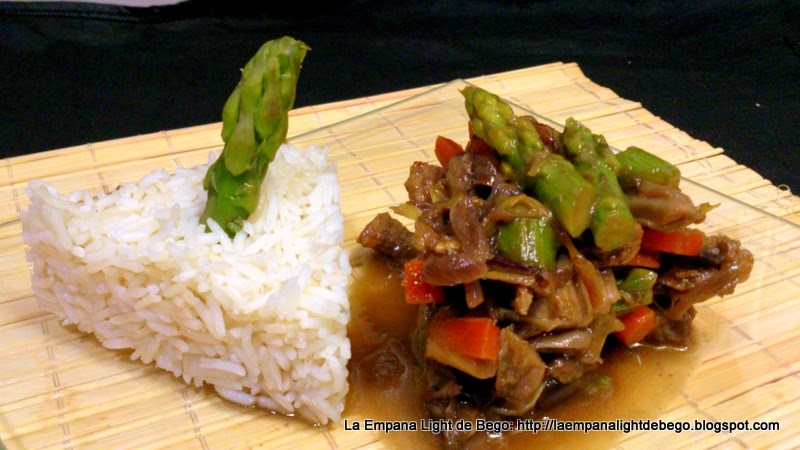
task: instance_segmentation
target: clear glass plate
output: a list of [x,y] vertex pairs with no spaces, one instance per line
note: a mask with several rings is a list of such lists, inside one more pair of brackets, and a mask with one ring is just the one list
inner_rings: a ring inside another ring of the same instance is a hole
[[[734,294],[700,304],[695,326],[701,328],[697,351],[699,361],[675,397],[659,407],[654,417],[668,421],[717,423],[749,421],[750,429],[730,432],[709,430],[701,431],[651,431],[623,433],[615,444],[622,448],[661,448],[666,437],[672,447],[689,446],[700,449],[729,444],[734,447],[797,446],[798,433],[792,430],[799,420],[796,413],[800,406],[800,380],[797,373],[800,351],[796,345],[800,336],[797,319],[800,315],[800,227],[792,223],[684,178],[680,186],[697,204],[706,202],[717,205],[700,227],[710,233],[722,233],[740,241],[756,256],[753,271],[748,281],[738,286]],[[332,160],[338,164],[348,246],[355,246],[354,239],[372,216],[408,199],[403,184],[413,161],[434,161],[433,144],[437,135],[443,135],[465,144],[467,137],[467,118],[460,90],[469,83],[458,80],[408,99],[351,119],[292,138],[293,143],[301,147],[309,145],[328,146]],[[753,429],[755,423],[777,421],[780,431],[758,431]],[[563,126],[512,103],[518,114],[533,114],[559,129]],[[656,383],[660,380],[630,380],[630,383]]]

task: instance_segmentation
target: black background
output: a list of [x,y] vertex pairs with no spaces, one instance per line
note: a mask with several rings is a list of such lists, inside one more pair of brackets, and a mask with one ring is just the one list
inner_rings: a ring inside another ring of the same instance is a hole
[[83,3],[0,2],[0,148],[4,157],[219,121],[222,103],[238,80],[238,70],[264,41],[289,34],[312,47],[301,74],[296,107],[359,97],[555,62],[576,62],[590,79],[627,99],[640,102],[646,109],[696,138],[725,149],[726,154],[772,181],[800,193],[800,1],[567,2],[563,1],[332,1],[321,6],[302,1],[280,5],[191,0],[167,7],[133,8]]

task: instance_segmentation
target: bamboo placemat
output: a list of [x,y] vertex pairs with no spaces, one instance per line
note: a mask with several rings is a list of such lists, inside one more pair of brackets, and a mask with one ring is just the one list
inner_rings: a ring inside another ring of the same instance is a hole
[[[206,163],[210,152],[220,149],[219,122],[6,159],[0,177],[0,376],[0,439],[9,449],[46,448],[234,448],[268,447],[339,448],[384,447],[381,433],[343,431],[340,426],[313,428],[300,422],[223,402],[208,390],[187,387],[168,374],[129,360],[126,353],[106,350],[90,337],[60,325],[56,318],[39,310],[31,289],[18,215],[29,206],[24,188],[31,179],[43,178],[63,192],[86,188],[107,192],[121,183],[138,179],[156,168],[172,169]],[[747,242],[758,260],[751,279],[733,296],[707,302],[704,313],[725,323],[721,337],[708,344],[694,380],[664,409],[663,420],[769,420],[781,423],[780,432],[687,432],[680,434],[634,433],[620,437],[617,448],[654,448],[669,439],[669,446],[755,448],[800,446],[800,380],[796,371],[800,361],[794,317],[800,317],[800,227],[800,199],[726,156],[723,150],[697,140],[648,112],[638,103],[626,100],[587,79],[576,64],[555,63],[468,80],[561,124],[568,116],[576,117],[616,147],[641,146],[678,165],[685,177],[697,183],[684,188],[696,199],[721,203],[718,217],[708,226]],[[409,159],[432,158],[429,149],[436,134],[463,136],[464,121],[450,121],[446,86],[432,92],[430,86],[377,96],[296,109],[291,113],[290,134],[297,145],[327,145],[340,171],[348,247],[365,221],[400,199]],[[444,108],[445,114],[429,115],[427,108]],[[370,112],[370,120],[350,119]]]

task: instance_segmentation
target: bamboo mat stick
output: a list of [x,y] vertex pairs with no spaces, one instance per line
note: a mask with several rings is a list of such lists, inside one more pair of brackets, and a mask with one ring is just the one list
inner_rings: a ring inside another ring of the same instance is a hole
[[[208,389],[195,389],[154,368],[131,361],[125,353],[106,350],[91,337],[61,325],[55,317],[40,311],[32,294],[19,217],[29,204],[24,188],[31,179],[45,179],[65,194],[79,188],[109,192],[121,183],[136,180],[155,169],[171,171],[203,164],[221,147],[220,122],[94,143],[6,159],[0,172],[0,390],[0,438],[9,449],[48,448],[278,448],[291,447],[337,449],[394,447],[403,444],[379,432],[347,432],[340,426],[313,428],[301,422],[226,403]],[[612,91],[589,80],[576,63],[557,63],[482,76],[467,80],[558,123],[575,116],[616,147],[641,146],[678,165],[688,181],[684,188],[705,201],[723,203],[707,226],[745,240],[757,258],[751,278],[735,295],[704,303],[700,316],[717,333],[704,344],[701,362],[690,383],[664,409],[663,420],[778,420],[784,428],[775,433],[746,432],[731,434],[698,432],[668,435],[671,447],[795,447],[800,445],[800,391],[798,335],[793,317],[800,317],[800,227],[800,198],[726,156],[724,150],[695,139],[650,113],[641,104],[620,98]],[[465,123],[455,115],[460,106],[442,84],[292,110],[289,133],[298,144],[326,144],[338,169],[343,195],[346,247],[355,249],[354,238],[368,220],[403,199],[409,160],[433,160],[432,144],[438,133],[464,140]],[[618,437],[616,449],[662,447],[665,435],[658,433],[634,433]],[[351,118],[369,113],[369,121]]]

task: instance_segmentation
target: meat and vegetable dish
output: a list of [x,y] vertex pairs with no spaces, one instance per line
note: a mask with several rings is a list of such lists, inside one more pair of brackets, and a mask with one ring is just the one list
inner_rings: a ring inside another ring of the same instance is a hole
[[[716,296],[729,294],[750,275],[754,257],[735,240],[721,235],[708,235],[697,228],[714,205],[696,204],[680,190],[680,170],[662,159],[635,146],[615,154],[604,138],[570,117],[561,130],[526,115],[517,116],[509,104],[488,91],[472,86],[462,89],[468,116],[465,144],[440,135],[433,144],[438,163],[414,162],[405,183],[409,200],[377,215],[361,232],[358,242],[402,267],[405,302],[418,306],[417,319],[409,334],[414,361],[424,381],[424,401],[430,418],[454,420],[514,420],[563,400],[598,379],[591,375],[603,363],[604,353],[616,347],[646,346],[680,348],[687,346],[696,304]],[[446,445],[460,448],[476,437],[474,430],[442,433]],[[414,222],[408,228],[401,219]]]

